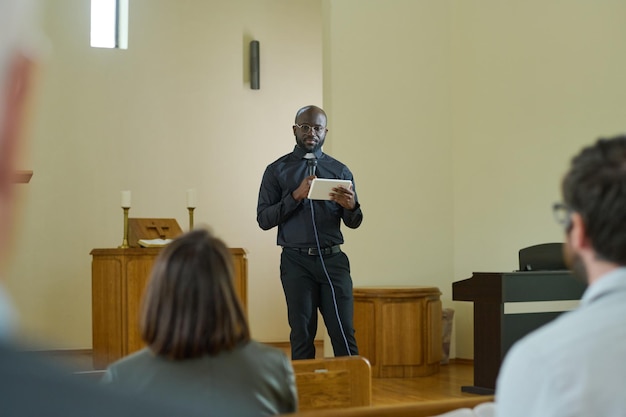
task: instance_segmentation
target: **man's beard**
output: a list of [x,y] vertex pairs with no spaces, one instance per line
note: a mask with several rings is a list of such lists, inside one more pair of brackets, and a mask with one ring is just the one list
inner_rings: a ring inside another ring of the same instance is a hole
[[319,139],[318,137],[318,140],[315,146],[309,149],[305,144],[303,140],[296,137],[296,142],[299,147],[307,152],[313,153],[315,152],[322,147],[324,143],[324,139]]
[[574,252],[567,241],[564,245],[563,253],[564,261],[566,265],[576,279],[584,284],[588,284],[588,276],[586,268],[579,254]]

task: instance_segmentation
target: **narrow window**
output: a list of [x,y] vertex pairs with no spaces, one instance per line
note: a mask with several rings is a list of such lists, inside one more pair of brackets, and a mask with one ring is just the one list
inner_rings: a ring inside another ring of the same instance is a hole
[[110,48],[127,49],[128,43],[128,0],[91,0],[91,47]]

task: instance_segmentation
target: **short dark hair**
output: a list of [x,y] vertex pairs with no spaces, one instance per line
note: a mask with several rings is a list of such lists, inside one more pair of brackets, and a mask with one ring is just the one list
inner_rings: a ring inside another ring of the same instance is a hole
[[580,213],[586,228],[586,232],[597,255],[604,260],[626,266],[626,136],[622,135],[611,138],[601,138],[594,144],[585,148],[572,159],[571,166],[562,183],[562,192],[565,203],[574,211]]
[[242,307],[234,288],[232,255],[224,243],[207,230],[196,229],[179,237],[165,247],[156,260],[142,302],[142,314],[140,322],[142,340],[157,354],[175,359],[195,358],[206,354],[215,355],[224,350],[231,350],[238,344],[248,342],[250,338],[249,327]]

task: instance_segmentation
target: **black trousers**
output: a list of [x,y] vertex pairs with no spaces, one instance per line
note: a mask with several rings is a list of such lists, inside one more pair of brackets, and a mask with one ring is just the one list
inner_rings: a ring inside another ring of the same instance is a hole
[[323,256],[323,264],[319,255],[309,255],[284,247],[281,256],[281,279],[288,309],[288,319],[291,330],[290,337],[292,360],[316,358],[314,342],[317,329],[319,309],[331,340],[335,356],[359,355],[354,335],[353,318],[353,295],[349,261],[345,253],[341,252]]

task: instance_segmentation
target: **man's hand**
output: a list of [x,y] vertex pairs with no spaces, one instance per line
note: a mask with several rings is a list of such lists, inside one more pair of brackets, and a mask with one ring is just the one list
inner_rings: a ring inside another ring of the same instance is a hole
[[309,191],[312,181],[317,177],[314,175],[305,178],[301,183],[297,189],[292,192],[292,196],[296,201],[300,201],[304,199],[308,196]]
[[340,187],[332,188],[333,192],[330,194],[331,200],[336,202],[344,208],[350,210],[354,210],[356,203],[354,197],[354,192],[350,189],[346,188],[342,186],[338,186]]

